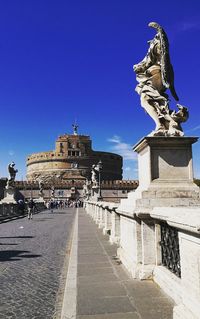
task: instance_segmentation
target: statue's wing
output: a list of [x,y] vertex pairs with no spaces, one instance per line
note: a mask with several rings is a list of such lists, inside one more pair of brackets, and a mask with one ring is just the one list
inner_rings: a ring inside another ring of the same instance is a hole
[[172,65],[170,63],[169,72],[169,88],[172,95],[176,101],[179,101],[179,98],[176,92],[174,85],[174,73]]
[[163,84],[167,87],[165,88],[169,88],[174,99],[178,101],[179,99],[174,86],[174,74],[173,67],[170,61],[169,49],[169,45],[167,36],[164,30],[160,27],[159,31],[160,35],[161,43],[161,72]]
[[174,99],[178,101],[179,99],[175,90],[174,83],[174,73],[173,68],[170,61],[169,48],[169,44],[167,36],[164,30],[159,24],[155,22],[151,22],[150,24],[149,22],[149,26],[155,28],[160,39],[161,47],[161,55],[160,59],[161,65],[161,70],[162,82],[165,87],[170,89],[171,93],[174,98]]

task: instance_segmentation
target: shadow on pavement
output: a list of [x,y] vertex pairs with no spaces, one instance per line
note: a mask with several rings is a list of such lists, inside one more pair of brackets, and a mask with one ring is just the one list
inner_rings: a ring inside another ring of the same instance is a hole
[[47,221],[51,219],[54,219],[52,218],[39,218],[35,219],[33,218],[32,222],[38,222],[43,221]]
[[29,238],[34,238],[34,236],[0,236],[0,239],[4,239],[17,238],[15,239],[22,238],[23,239],[24,238],[28,239]]
[[50,214],[60,215],[58,214],[67,214],[69,212],[62,212],[58,211],[54,211]]
[[26,217],[26,215],[22,215],[20,216],[12,216],[11,218],[5,217],[7,218],[0,219],[0,224],[2,224],[14,221],[20,219],[22,219]]
[[21,260],[23,258],[34,258],[41,257],[41,255],[33,254],[28,254],[30,253],[29,251],[17,250],[7,250],[3,251],[0,251],[0,262],[11,261]]
[[8,246],[12,246],[10,245],[15,246],[20,244],[5,243],[0,243],[0,245]]

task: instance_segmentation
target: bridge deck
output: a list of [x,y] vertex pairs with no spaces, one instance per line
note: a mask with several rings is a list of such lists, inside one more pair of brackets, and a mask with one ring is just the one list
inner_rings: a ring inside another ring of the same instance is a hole
[[133,280],[114,256],[116,256],[117,246],[109,244],[107,236],[102,235],[102,230],[99,230],[95,224],[82,209],[79,213],[79,229],[78,233],[79,237],[78,246],[78,278],[77,318],[80,319],[173,319],[173,302],[152,281],[145,281]]

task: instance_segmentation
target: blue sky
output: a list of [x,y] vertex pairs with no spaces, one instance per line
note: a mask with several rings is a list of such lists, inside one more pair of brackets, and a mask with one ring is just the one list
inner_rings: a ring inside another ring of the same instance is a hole
[[[163,26],[169,37],[171,59],[175,73],[175,86],[181,103],[189,108],[190,116],[188,121],[182,125],[187,136],[200,136],[199,98],[200,42],[200,0],[192,0],[144,1],[114,0],[89,1],[47,0],[10,0],[0,2],[0,102],[1,114],[0,137],[0,177],[7,176],[7,164],[13,159],[19,171],[17,179],[25,179],[26,172],[25,161],[27,154],[54,149],[54,142],[59,134],[72,132],[71,126],[75,118],[80,126],[79,133],[91,135],[94,150],[114,151],[124,156],[124,178],[137,178],[137,160],[131,149],[136,142],[154,129],[154,123],[140,106],[139,97],[134,90],[136,85],[135,75],[132,70],[132,66],[143,58],[148,48],[147,41],[155,36],[155,31],[147,26],[150,21],[156,21]],[[195,176],[200,178],[200,147],[198,142],[193,146]],[[175,108],[174,100],[170,107]]]

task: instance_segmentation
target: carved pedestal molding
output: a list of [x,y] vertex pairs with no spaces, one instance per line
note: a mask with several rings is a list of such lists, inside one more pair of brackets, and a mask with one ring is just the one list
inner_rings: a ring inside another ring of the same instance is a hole
[[[196,137],[145,137],[135,145],[133,149],[138,153],[138,161],[139,181],[140,189],[149,191],[168,190],[185,192],[190,191],[198,191],[198,187],[193,182],[192,152],[192,144],[196,142],[199,139]],[[188,197],[188,193],[185,193],[185,197]],[[160,196],[165,195],[161,193]]]

